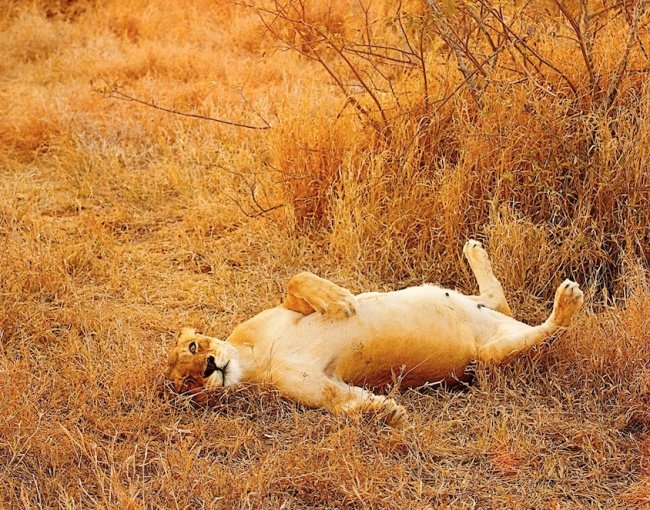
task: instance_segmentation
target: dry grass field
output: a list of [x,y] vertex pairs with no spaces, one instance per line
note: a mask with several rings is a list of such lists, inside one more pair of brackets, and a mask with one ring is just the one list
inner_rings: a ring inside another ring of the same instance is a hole
[[[398,16],[395,2],[377,0],[366,15],[363,2],[336,0],[328,10],[314,0],[303,25],[288,15],[268,21],[278,4],[257,2],[261,12],[223,0],[111,0],[105,1],[7,0],[0,17],[0,508],[226,508],[275,509],[320,508],[503,509],[650,508],[650,108],[648,2],[567,2],[535,1],[491,11],[488,3],[446,3],[435,19],[427,2],[405,2]],[[395,431],[369,416],[348,420],[286,402],[267,389],[245,388],[218,395],[208,409],[162,398],[159,390],[168,348],[183,325],[224,338],[237,323],[278,302],[289,277],[309,269],[355,291],[394,289],[429,281],[471,292],[475,290],[460,249],[469,236],[484,240],[518,319],[536,323],[549,312],[554,288],[565,276],[577,280],[586,292],[586,307],[568,330],[523,357],[495,367],[477,366],[475,383],[461,390],[405,391],[395,396],[412,414],[415,430]],[[113,97],[119,92],[174,109],[272,129],[253,130],[170,114]],[[453,45],[454,33],[476,19],[482,20],[468,36],[472,50]],[[342,46],[347,38],[371,36],[376,45]],[[420,46],[411,49],[398,39],[407,32]]]

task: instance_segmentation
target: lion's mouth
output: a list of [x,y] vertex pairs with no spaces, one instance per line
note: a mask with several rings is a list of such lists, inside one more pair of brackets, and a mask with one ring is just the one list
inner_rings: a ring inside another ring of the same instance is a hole
[[221,373],[222,385],[225,385],[226,371],[230,361],[226,362],[223,366],[220,367],[216,365],[215,357],[211,356],[208,356],[206,366],[204,373],[204,378],[207,378],[217,371]]

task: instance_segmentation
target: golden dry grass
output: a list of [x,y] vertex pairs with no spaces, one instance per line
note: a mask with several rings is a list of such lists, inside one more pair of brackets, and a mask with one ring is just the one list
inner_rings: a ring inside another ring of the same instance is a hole
[[[581,115],[569,112],[565,101],[526,86],[487,89],[483,112],[475,112],[465,91],[430,115],[426,131],[421,131],[421,109],[396,121],[389,138],[380,137],[348,112],[335,121],[343,103],[320,66],[291,52],[278,52],[252,12],[226,2],[126,0],[92,3],[10,1],[0,16],[0,335],[0,508],[642,508],[650,506],[649,230],[650,94],[641,72],[623,79],[614,114],[584,108]],[[208,409],[162,399],[158,389],[167,348],[182,325],[224,337],[235,324],[276,303],[289,276],[309,268],[356,291],[394,288],[432,280],[471,291],[474,287],[459,250],[468,235],[485,239],[517,316],[534,323],[547,313],[555,284],[569,275],[589,291],[586,309],[569,331],[520,359],[499,367],[478,367],[474,384],[462,391],[407,392],[398,397],[414,417],[415,431],[388,430],[370,417],[350,422],[317,410],[303,409],[263,388],[244,388],[219,395]],[[245,131],[169,115],[134,104],[102,98],[90,84],[119,81],[127,92],[184,110],[255,124],[260,113],[275,126],[267,132]],[[585,80],[571,40],[545,36],[540,41],[579,85]],[[595,48],[604,81],[610,78],[625,39],[615,18],[604,45]],[[439,94],[461,80],[452,63],[433,56],[430,65]],[[334,29],[343,30],[352,3],[341,1]],[[586,136],[596,128],[598,144],[589,149]],[[406,90],[414,84],[404,75],[398,85]],[[257,216],[259,209],[282,205],[271,213]]]

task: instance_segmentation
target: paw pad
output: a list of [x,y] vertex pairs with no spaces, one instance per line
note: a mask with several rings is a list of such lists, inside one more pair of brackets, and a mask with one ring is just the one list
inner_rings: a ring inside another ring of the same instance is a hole
[[559,286],[556,292],[554,305],[553,318],[559,325],[564,326],[568,325],[573,315],[579,310],[583,303],[584,299],[584,295],[578,284],[572,281],[567,279]]

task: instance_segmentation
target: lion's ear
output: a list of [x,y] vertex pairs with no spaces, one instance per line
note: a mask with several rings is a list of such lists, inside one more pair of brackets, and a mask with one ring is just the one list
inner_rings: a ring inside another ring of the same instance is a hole
[[190,328],[186,327],[181,329],[181,331],[176,341],[177,345],[183,341],[193,337],[196,336],[196,332],[194,328]]

